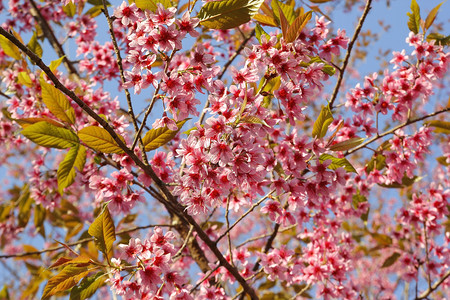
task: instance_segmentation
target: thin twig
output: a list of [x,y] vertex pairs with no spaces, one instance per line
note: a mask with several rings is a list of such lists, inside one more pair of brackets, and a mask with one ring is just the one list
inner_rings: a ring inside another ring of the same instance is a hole
[[186,247],[188,243],[188,239],[189,240],[193,230],[193,226],[191,225],[189,229],[189,231],[186,237],[185,236],[185,241],[183,243],[181,247],[177,252],[172,258],[174,259],[181,255],[183,251]]
[[426,119],[440,114],[443,113],[450,111],[450,106],[439,111],[434,112],[416,119],[408,120],[401,124],[393,128],[375,136],[369,140],[361,144],[360,145],[345,152],[344,156],[347,156],[359,150],[360,149],[365,147],[375,141],[385,136],[393,133],[397,130],[409,125]]
[[[103,12],[107,20],[108,25],[111,38],[116,56],[117,62],[118,68],[119,66],[120,75],[123,85],[126,81],[124,74],[124,70],[121,56],[119,47],[114,33],[112,21],[108,11],[107,6],[106,0],[102,0],[103,4]],[[131,118],[136,134],[139,129],[134,112],[131,99],[131,95],[128,89],[124,87],[124,90],[128,107],[128,114]],[[144,162],[148,164],[146,153],[144,147],[141,136],[138,136],[142,155]],[[130,149],[134,150],[134,146]]]
[[[58,251],[67,248],[64,246],[57,246],[59,247],[54,247],[45,249],[38,251],[27,252],[5,255],[0,255],[0,259],[5,258],[3,259],[11,258],[24,257],[38,255],[45,253],[50,252]],[[122,230],[117,232],[116,235],[124,234],[127,233],[150,228],[155,227],[173,227],[172,225],[168,225],[164,224],[159,225],[151,224],[152,225],[138,226],[131,228]],[[93,236],[90,238],[86,238],[75,242],[67,243],[66,246],[70,246],[68,247],[84,244],[94,240]]]
[[194,291],[205,281],[219,268],[222,266],[219,264],[214,268],[207,272],[209,273],[203,277],[192,289],[191,287],[190,294]]
[[371,8],[371,6],[372,0],[367,0],[363,13],[359,20],[358,24],[356,28],[353,36],[350,42],[349,42],[345,58],[342,67],[338,70],[340,70],[337,82],[335,86],[330,100],[330,104],[329,105],[331,110],[333,107],[334,101],[336,100],[344,75],[345,71],[350,59],[353,46],[357,39],[362,28],[364,22]]
[[427,299],[427,297],[443,283],[446,279],[450,277],[450,270],[448,270],[444,275],[444,276],[437,281],[434,285],[430,287],[423,293],[418,297],[415,298],[416,300]]

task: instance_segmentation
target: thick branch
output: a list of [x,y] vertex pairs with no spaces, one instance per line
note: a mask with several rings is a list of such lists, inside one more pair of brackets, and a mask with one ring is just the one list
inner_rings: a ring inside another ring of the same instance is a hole
[[362,28],[364,22],[371,8],[371,4],[372,0],[367,0],[363,13],[359,20],[358,24],[356,28],[353,36],[350,42],[349,42],[345,58],[342,66],[339,73],[338,79],[333,91],[330,101],[330,109],[334,108],[333,107],[334,102],[336,99],[344,76],[345,70],[349,62],[351,55],[351,53],[353,46],[357,39]]

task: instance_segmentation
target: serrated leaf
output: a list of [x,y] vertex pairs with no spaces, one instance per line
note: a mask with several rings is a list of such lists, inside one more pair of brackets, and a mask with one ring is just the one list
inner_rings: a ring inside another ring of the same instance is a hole
[[237,27],[245,23],[249,22],[251,18],[257,13],[264,0],[224,0],[218,1],[208,2],[204,4],[197,16],[200,20],[200,23],[207,28],[216,29],[228,29]]
[[272,17],[265,15],[259,14],[255,14],[252,18],[261,24],[267,26],[277,27],[278,26],[276,20]]
[[402,179],[402,183],[398,183],[396,182],[389,184],[378,184],[379,186],[387,188],[403,188],[408,187],[415,183],[416,182],[420,181],[423,177],[414,176],[411,178],[407,177],[409,176],[404,175],[404,176]]
[[48,283],[45,287],[43,293],[42,300],[48,299],[52,296],[60,292],[65,291],[71,288],[77,284],[80,279],[84,277],[90,272],[86,266],[80,267],[68,265],[59,274],[49,279]]
[[255,31],[255,35],[258,41],[261,43],[261,37],[262,35],[266,36],[267,41],[268,40],[270,39],[270,35],[267,34],[261,26],[257,23],[256,22]]
[[75,133],[70,130],[63,128],[61,128],[44,121],[42,121],[31,125],[22,130],[22,134],[35,143],[41,146],[45,147],[62,149],[69,148],[78,143],[79,143],[79,140]]
[[71,148],[66,155],[64,159],[60,164],[57,173],[58,191],[62,196],[64,188],[69,187],[74,181],[76,174],[75,168],[82,172],[86,161],[86,150],[84,146],[79,144],[77,144]]
[[312,136],[315,137],[319,138],[323,138],[326,134],[329,126],[333,121],[334,120],[331,112],[328,106],[329,105],[325,106],[322,106],[321,112],[320,112],[319,116],[315,122],[313,126]]
[[450,122],[448,122],[437,120],[434,120],[426,122],[426,124],[432,127],[434,127],[437,129],[433,130],[438,133],[441,133],[450,134]]
[[306,14],[302,14],[297,17],[293,22],[289,28],[285,37],[286,42],[289,43],[295,41],[304,28],[311,18],[312,16],[312,11],[308,11]]
[[164,145],[174,138],[179,131],[188,119],[186,119],[176,123],[179,130],[173,131],[165,127],[154,129],[149,130],[146,134],[143,139],[143,143],[145,147],[145,151],[150,151],[158,148]]
[[80,284],[72,288],[70,295],[70,300],[83,300],[88,298],[95,294],[95,293],[99,288],[103,286],[106,279],[105,274],[102,272],[98,272],[97,274],[84,278],[83,279],[80,283]]
[[[125,153],[118,145],[106,129],[96,126],[89,126],[82,129],[78,132],[78,137],[89,147],[97,151],[105,153],[113,153],[120,154]],[[122,140],[124,139],[120,136],[119,136]]]
[[357,173],[356,170],[350,163],[346,158],[337,158],[331,155],[327,154],[323,154],[319,157],[319,161],[322,162],[326,160],[331,160],[332,162],[328,167],[329,169],[334,170],[339,169],[337,168],[342,167],[348,172],[352,172]]
[[40,81],[41,87],[41,91],[42,99],[45,104],[52,114],[64,122],[71,124],[75,124],[75,115],[74,110],[69,101],[63,93],[55,87],[41,79]]
[[3,50],[5,54],[16,60],[20,60],[21,58],[21,53],[20,51],[12,42],[2,35],[0,35],[0,46]]
[[449,166],[450,164],[450,163],[447,162],[447,157],[443,156],[439,157],[435,159],[442,165],[445,166]]
[[396,252],[395,252],[386,259],[381,267],[381,268],[385,268],[393,265],[398,259],[401,255],[400,253]]
[[111,252],[113,244],[116,238],[115,235],[115,228],[113,220],[111,216],[107,207],[105,207],[103,211],[94,221],[88,229],[88,233],[95,238],[95,243],[97,248],[107,257],[109,257],[109,253]]
[[411,3],[411,12],[407,14],[409,18],[408,25],[409,30],[416,34],[418,34],[420,26],[420,9],[416,1],[417,0],[412,0]]
[[435,19],[440,7],[444,2],[442,2],[439,4],[431,10],[427,17],[425,21],[425,30],[427,30],[433,23]]
[[278,6],[280,22],[282,33],[283,38],[286,40],[286,37],[289,26],[289,23],[284,14],[281,8],[279,7]]
[[344,151],[349,150],[359,145],[365,141],[367,139],[365,138],[353,137],[355,138],[351,138],[345,141],[339,142],[329,147],[330,150],[333,151]]

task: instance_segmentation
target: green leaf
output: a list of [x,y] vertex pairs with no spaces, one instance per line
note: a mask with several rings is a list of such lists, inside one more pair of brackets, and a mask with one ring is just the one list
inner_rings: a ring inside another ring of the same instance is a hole
[[23,72],[19,72],[17,79],[19,83],[20,83],[28,87],[32,87],[33,85],[33,83],[29,75],[28,76],[28,72],[22,71]]
[[307,63],[302,63],[300,64],[304,66],[308,66],[311,64],[315,62],[317,63],[321,63],[325,66],[322,67],[322,72],[323,72],[331,76],[333,76],[334,75],[336,71],[334,67],[325,62],[321,59],[318,57],[311,57],[309,62]]
[[41,88],[42,100],[50,111],[51,113],[64,122],[71,124],[75,124],[75,115],[74,110],[69,101],[63,93],[55,87],[42,79],[40,80]]
[[82,172],[86,161],[86,150],[84,146],[79,144],[74,145],[66,155],[64,159],[60,164],[57,173],[58,190],[61,195],[63,194],[63,189],[70,186],[74,181],[76,174],[75,168]]
[[404,176],[402,179],[402,183],[398,183],[396,182],[389,184],[378,184],[379,186],[387,188],[403,188],[408,187],[415,183],[416,182],[420,181],[423,177],[414,176],[411,178],[407,177],[409,176],[404,175]]
[[353,137],[355,138],[351,138],[345,141],[339,142],[329,147],[330,150],[333,151],[344,151],[349,150],[359,145],[367,139],[365,138]]
[[270,39],[270,35],[266,33],[262,27],[257,23],[256,22],[255,31],[255,35],[259,42],[261,43],[261,37],[262,35],[266,36],[267,41],[268,40]]
[[85,277],[80,283],[80,284],[72,288],[70,295],[70,300],[83,300],[88,298],[95,294],[98,289],[103,286],[106,279],[104,272],[99,272],[93,276]]
[[89,10],[84,13],[84,15],[87,15],[91,17],[91,18],[95,18],[96,17],[102,13],[102,9],[104,8],[102,3],[102,5],[99,5],[91,7]]
[[160,3],[166,8],[172,7],[173,5],[170,0],[135,0],[135,2],[136,6],[142,10],[149,10],[153,12],[155,12],[157,9],[157,4]]
[[80,279],[84,277],[90,272],[87,266],[75,266],[69,265],[64,268],[59,274],[49,279],[47,284],[44,289],[43,293],[42,300],[48,299],[52,296],[60,292],[65,291],[71,288],[77,284]]
[[[97,151],[105,153],[113,153],[120,154],[125,153],[118,145],[106,129],[96,126],[89,126],[80,130],[78,133],[79,138],[89,147]],[[120,136],[119,136],[122,140],[124,139]]]
[[329,2],[334,0],[309,0],[310,2],[319,4]]
[[21,53],[20,51],[12,42],[2,35],[0,35],[0,46],[3,50],[5,54],[11,57],[16,60],[20,60],[21,58]]
[[319,116],[315,122],[313,126],[312,136],[315,137],[319,138],[323,138],[326,134],[329,126],[333,121],[334,120],[331,112],[328,105],[326,106],[322,106],[321,112],[320,112]]
[[41,146],[45,147],[63,149],[69,148],[78,143],[79,143],[79,140],[75,133],[70,130],[56,126],[44,121],[42,121],[28,126],[22,130],[22,134],[35,143]]
[[145,147],[145,151],[150,151],[158,148],[164,145],[174,138],[179,131],[188,119],[186,119],[178,122],[177,123],[178,130],[174,131],[170,130],[166,127],[154,129],[149,130],[146,134],[143,139],[143,143]]
[[352,172],[357,173],[356,170],[350,163],[346,158],[337,158],[331,155],[327,154],[323,154],[319,157],[319,161],[322,162],[326,160],[331,160],[332,162],[328,167],[329,169],[334,170],[339,169],[337,168],[342,167],[348,172]]
[[377,170],[382,170],[386,165],[385,161],[386,159],[385,155],[379,154],[377,156],[373,157],[372,158],[369,162],[366,167],[366,171],[369,173],[373,171],[375,166],[376,166]]
[[406,14],[409,16],[408,26],[409,30],[416,34],[418,34],[420,26],[420,9],[416,1],[417,0],[412,0],[411,3],[411,12]]
[[311,18],[312,16],[312,11],[308,11],[306,14],[302,14],[297,17],[293,22],[289,28],[285,37],[286,42],[289,43],[295,41],[304,28]]
[[393,253],[393,254],[386,259],[381,267],[381,268],[385,268],[393,265],[398,259],[401,255],[400,253],[396,252]]
[[280,10],[282,11],[289,24],[290,24],[294,21],[296,16],[295,15],[294,6],[290,5],[288,5],[280,1],[276,0],[272,0],[271,3],[275,19],[281,23],[280,14]]
[[[63,60],[64,60],[65,56],[63,56],[61,57],[56,60],[51,61],[50,65],[49,66],[50,69],[53,73],[56,70]],[[43,72],[42,74],[44,74]]]
[[431,33],[426,37],[427,41],[434,40],[438,43],[435,44],[444,45],[442,46],[449,45],[450,45],[450,35],[446,36],[443,35],[438,33]]
[[434,131],[437,133],[441,133],[450,134],[450,122],[448,122],[437,120],[434,120],[426,122],[427,125],[436,128]]
[[224,0],[218,1],[208,2],[204,4],[197,16],[200,20],[200,23],[207,28],[216,29],[228,29],[237,27],[250,21],[251,17],[257,13],[264,0]]
[[32,198],[30,197],[30,193],[28,184],[24,185],[21,191],[20,197],[17,199],[19,208],[18,223],[19,227],[23,228],[27,225],[31,215],[31,207],[33,202],[34,202]]
[[270,127],[265,121],[260,119],[261,118],[255,117],[257,116],[247,115],[249,116],[245,116],[240,119],[239,123],[259,124],[263,125],[270,128]]
[[45,228],[44,223],[46,215],[46,211],[42,204],[38,204],[40,205],[35,205],[34,214],[34,224],[37,232],[45,239]]
[[392,245],[392,238],[389,236],[385,234],[375,233],[370,233],[370,234],[379,245],[380,246],[388,246]]
[[7,286],[8,285],[4,284],[3,288],[0,292],[0,299],[2,299],[9,300],[10,298]]
[[425,30],[427,30],[433,23],[440,8],[440,6],[445,2],[441,2],[441,3],[437,5],[437,6],[432,9],[426,18],[425,23]]
[[352,196],[352,204],[353,208],[358,209],[360,203],[364,203],[367,202],[367,198],[366,197],[362,195],[358,193]]
[[42,58],[43,52],[43,50],[41,46],[37,40],[37,33],[35,32],[33,32],[33,35],[30,40],[27,46],[31,49],[30,50],[36,54],[41,58]]
[[76,5],[73,2],[69,2],[67,5],[63,6],[63,10],[66,15],[71,18],[76,14],[76,9],[77,9]]
[[106,205],[103,211],[94,221],[88,229],[88,233],[95,238],[94,240],[97,248],[108,258],[111,252],[113,244],[116,238],[115,235],[115,228],[113,220]]

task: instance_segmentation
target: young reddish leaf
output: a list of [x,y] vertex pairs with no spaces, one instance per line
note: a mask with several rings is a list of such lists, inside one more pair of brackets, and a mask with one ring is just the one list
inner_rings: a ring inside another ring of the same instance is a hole
[[0,35],[0,48],[2,48],[5,54],[16,60],[20,60],[21,58],[21,53],[19,49],[10,41],[5,37],[2,35]]
[[308,0],[313,3],[318,3],[319,4],[329,2],[333,0]]
[[[113,153],[120,154],[125,153],[118,145],[106,129],[96,126],[89,126],[82,129],[78,132],[78,137],[89,147],[97,151],[105,153]],[[123,142],[123,137],[119,136]]]
[[79,267],[86,266],[90,264],[91,262],[91,258],[85,255],[80,255],[74,258],[67,258],[63,257],[59,258],[56,262],[52,264],[49,268],[50,269],[63,266],[70,265],[75,265]]
[[245,23],[249,22],[251,18],[257,13],[264,0],[222,0],[220,1],[207,2],[203,6],[196,17],[200,19],[200,23],[204,26],[213,29],[229,29],[237,27]]
[[63,257],[59,257],[55,262],[48,267],[50,269],[56,268],[61,266],[68,262],[69,262],[73,259],[71,258]]
[[52,85],[47,83],[41,79],[40,82],[42,91],[41,93],[43,101],[52,114],[64,122],[71,124],[75,124],[75,117],[74,110],[69,101],[63,93]]
[[107,257],[110,257],[107,255],[111,252],[113,244],[116,238],[115,235],[115,228],[113,220],[111,216],[107,207],[105,207],[103,211],[94,221],[88,229],[88,233],[95,238],[96,247]]
[[282,32],[283,37],[286,41],[287,33],[287,32],[289,28],[289,23],[284,14],[281,8],[279,7],[278,6],[279,11],[279,15]]
[[319,138],[323,138],[326,134],[329,126],[333,121],[334,120],[331,112],[328,106],[329,105],[325,106],[322,106],[321,112],[320,112],[319,116],[315,122],[313,126],[312,136],[315,137]]
[[261,24],[267,26],[277,27],[278,26],[276,21],[274,18],[264,15],[259,14],[255,14],[253,17],[253,19],[257,21]]
[[331,155],[327,154],[323,154],[319,157],[319,161],[322,162],[326,160],[331,160],[332,162],[328,167],[329,169],[334,170],[339,169],[337,168],[342,167],[348,172],[352,172],[357,173],[356,169],[354,168],[346,158],[337,158]]
[[63,128],[61,128],[44,121],[42,121],[31,125],[22,130],[22,134],[35,143],[41,146],[45,147],[63,149],[69,148],[78,143],[79,143],[79,140],[75,133],[70,130]]
[[43,293],[42,300],[48,299],[52,296],[60,292],[65,291],[71,288],[77,284],[81,278],[85,277],[90,271],[87,266],[80,267],[76,266],[69,265],[64,268],[59,274],[49,279],[47,284],[44,289]]
[[174,138],[179,131],[188,119],[187,119],[177,122],[178,130],[174,131],[170,130],[166,127],[156,128],[158,129],[152,129],[147,132],[143,139],[143,143],[145,147],[145,151],[150,151],[158,148],[164,145]]
[[58,127],[64,127],[64,124],[60,123],[57,121],[53,119],[51,119],[47,117],[38,117],[36,118],[31,118],[13,119],[13,120],[17,122],[23,128],[25,128],[33,124],[44,121]]
[[267,3],[263,2],[260,8],[265,15],[268,16],[272,18],[274,18],[274,14],[271,8]]
[[295,41],[304,28],[311,18],[312,16],[312,11],[308,11],[306,14],[302,14],[297,17],[293,22],[289,28],[285,37],[286,42],[289,43]]
[[349,150],[359,145],[367,139],[365,138],[354,137],[349,139],[348,140],[337,143],[329,147],[330,150],[333,151],[344,151]]
[[406,14],[409,16],[408,27],[413,33],[418,34],[420,26],[420,9],[416,1],[417,0],[412,0],[411,3],[411,12]]
[[86,160],[86,150],[84,146],[79,144],[74,145],[66,155],[64,159],[60,164],[57,173],[58,191],[62,196],[63,189],[71,185],[74,181],[76,174],[75,168],[81,172],[83,170]]
[[445,2],[442,2],[439,4],[431,10],[427,17],[425,21],[425,30],[427,30],[433,23],[435,19],[440,8],[440,6]]
[[104,272],[99,272],[93,276],[85,277],[80,283],[80,284],[72,288],[70,295],[70,300],[83,300],[88,298],[95,294],[98,289],[103,286],[106,279]]
[[385,268],[393,265],[398,259],[401,255],[400,253],[396,252],[395,252],[386,259],[381,267],[381,268]]

